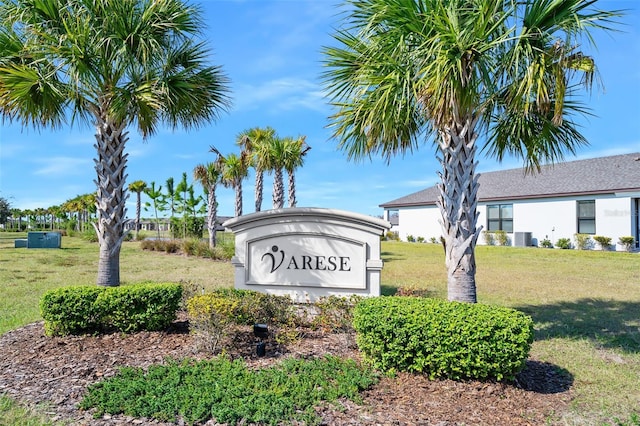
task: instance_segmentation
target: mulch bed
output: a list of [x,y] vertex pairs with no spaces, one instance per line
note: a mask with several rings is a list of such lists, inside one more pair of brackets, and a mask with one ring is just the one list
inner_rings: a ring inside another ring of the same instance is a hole
[[[114,375],[121,366],[145,367],[163,362],[167,359],[202,359],[210,356],[197,349],[197,342],[184,321],[177,321],[167,332],[144,332],[127,335],[119,333],[95,336],[45,337],[42,323],[34,323],[0,336],[0,392],[28,406],[40,405],[51,419],[76,425],[119,425],[130,424],[163,425],[168,424],[148,419],[138,419],[117,415],[94,419],[91,411],[77,409],[88,385]],[[337,406],[326,404],[316,409],[324,425],[530,425],[553,424],[567,407],[571,397],[570,380],[551,365],[530,359],[514,383],[459,382],[447,380],[430,380],[424,376],[401,373],[393,377],[385,377],[376,385],[363,393],[363,402],[360,406],[344,399]],[[232,357],[243,357],[249,366],[257,368],[270,365],[290,356],[310,358],[327,354],[360,359],[352,335],[311,333],[285,349],[269,342],[266,357],[256,357],[253,337],[248,329],[246,335],[237,340],[229,352]],[[217,425],[213,420],[206,425]]]

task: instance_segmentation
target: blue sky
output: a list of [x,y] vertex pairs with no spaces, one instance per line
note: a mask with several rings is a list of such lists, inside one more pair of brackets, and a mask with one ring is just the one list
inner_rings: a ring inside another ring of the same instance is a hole
[[[323,97],[320,79],[322,68],[321,47],[331,43],[330,33],[339,23],[335,0],[259,0],[229,1],[203,0],[202,4],[208,29],[206,33],[213,51],[212,62],[223,66],[231,81],[233,107],[216,122],[194,131],[163,129],[145,142],[132,128],[128,145],[128,182],[139,179],[165,186],[166,178],[173,177],[177,182],[186,171],[190,182],[194,165],[214,160],[208,146],[214,145],[225,154],[237,151],[235,138],[242,130],[257,126],[272,126],[281,137],[305,135],[311,148],[303,167],[297,171],[297,205],[341,209],[372,215],[383,213],[378,205],[435,184],[439,167],[432,144],[428,142],[413,154],[394,158],[388,166],[381,158],[350,163],[337,146],[326,127],[331,110]],[[95,155],[93,129],[89,126],[53,131],[22,129],[19,124],[5,122],[0,129],[0,197],[7,198],[14,208],[28,209],[58,205],[78,195],[95,191],[93,160]],[[595,116],[581,120],[582,131],[591,144],[579,150],[577,159],[640,151],[640,3],[636,0],[599,0],[598,5],[604,9],[629,9],[624,19],[623,32],[611,34],[596,33],[597,51],[588,50],[596,59],[604,88],[596,88],[588,98],[588,103]],[[221,188],[217,191],[220,215],[233,215],[233,189]],[[521,166],[517,160],[507,159],[501,164],[480,155],[479,172]],[[244,183],[244,213],[253,213],[253,174]],[[266,176],[263,209],[271,208],[271,178]],[[135,214],[135,195],[128,200],[128,217]],[[196,184],[197,193],[203,192]]]

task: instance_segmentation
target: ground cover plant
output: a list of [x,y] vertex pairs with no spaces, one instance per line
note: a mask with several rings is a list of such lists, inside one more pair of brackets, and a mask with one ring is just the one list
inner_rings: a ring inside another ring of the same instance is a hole
[[[536,327],[530,358],[553,366],[558,373],[570,376],[572,402],[569,411],[560,413],[562,425],[636,425],[640,398],[640,318],[640,271],[638,254],[607,251],[553,250],[493,246],[477,248],[479,302],[518,309],[531,316]],[[41,319],[38,308],[39,298],[48,290],[65,286],[91,284],[95,278],[97,245],[75,238],[63,237],[61,250],[14,249],[13,239],[27,234],[0,233],[0,334]],[[138,242],[128,242],[123,245],[121,268],[124,285],[147,280],[160,282],[184,280],[205,291],[232,286],[234,269],[229,263],[141,250]],[[446,275],[442,267],[442,246],[435,244],[411,244],[386,240],[382,245],[382,257],[385,263],[382,275],[383,292],[388,295],[398,292],[424,294],[446,300]],[[3,397],[0,424],[47,424],[34,421],[17,405]]]
[[124,413],[136,417],[154,418],[167,421],[205,422],[213,416],[217,422],[234,425],[240,422],[279,425],[284,418],[290,421],[302,421],[308,425],[317,424],[317,416],[313,408],[323,401],[331,402],[341,398],[359,400],[359,392],[376,382],[376,376],[369,370],[358,366],[354,360],[344,360],[334,357],[313,360],[287,359],[277,366],[255,370],[248,369],[241,359],[231,360],[225,357],[193,363],[188,361],[152,367],[147,371],[131,368],[122,369],[117,376],[91,386],[87,395],[81,404],[83,409],[98,407],[96,415]]

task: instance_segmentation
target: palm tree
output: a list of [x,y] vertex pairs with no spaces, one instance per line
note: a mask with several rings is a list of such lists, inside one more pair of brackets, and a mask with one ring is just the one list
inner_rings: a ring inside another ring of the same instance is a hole
[[284,168],[287,172],[288,176],[288,186],[289,190],[288,195],[289,203],[289,207],[296,207],[297,202],[296,198],[295,179],[295,170],[304,164],[304,158],[311,148],[305,141],[306,137],[302,136],[297,139],[288,139],[286,145],[284,155]]
[[179,0],[49,0],[45,2],[7,1],[0,3],[0,108],[5,118],[19,120],[26,126],[60,128],[66,123],[88,122],[95,125],[97,154],[95,159],[98,219],[95,225],[100,245],[97,284],[103,286],[116,286],[120,284],[119,256],[124,233],[126,193],[125,188],[127,155],[125,151],[129,126],[135,126],[145,139],[154,134],[163,123],[176,127],[192,128],[207,124],[227,107],[227,79],[219,67],[206,64],[210,54],[204,43],[194,39],[204,33],[200,9]]
[[135,239],[138,240],[139,231],[140,227],[141,199],[141,193],[146,190],[147,186],[146,182],[142,180],[137,180],[131,183],[130,183],[128,187],[129,191],[136,192],[136,208],[135,231]]
[[209,246],[212,248],[216,246],[216,230],[217,210],[216,189],[217,185],[220,181],[221,175],[219,165],[216,161],[211,163],[200,164],[195,167],[193,173],[194,179],[202,185],[207,195],[207,227],[209,234]]
[[285,165],[285,156],[288,142],[290,143],[291,138],[284,138],[276,137],[269,141],[265,150],[264,159],[264,169],[274,173],[272,200],[274,209],[279,209],[284,207],[284,192],[283,169]]
[[12,208],[11,210],[12,224],[12,229],[16,231],[15,224],[16,220],[18,224],[17,230],[22,232],[22,218],[24,214],[23,211],[17,208]]
[[212,146],[211,151],[217,154],[221,176],[221,182],[224,186],[235,190],[235,217],[241,216],[243,211],[242,200],[242,182],[247,176],[250,163],[250,159],[245,150],[239,154],[231,153],[224,157],[216,148]]
[[250,162],[256,171],[255,192],[255,212],[261,211],[263,195],[263,190],[264,172],[266,149],[269,141],[276,137],[274,128],[268,127],[262,128],[256,127],[244,131],[238,136],[237,143],[241,148],[250,158]]
[[449,300],[476,302],[474,247],[482,227],[477,227],[478,176],[476,172],[477,139],[481,136],[486,140],[484,151],[500,160],[507,154],[522,158],[528,173],[537,170],[541,163],[558,161],[587,142],[571,119],[574,114],[585,112],[585,107],[573,97],[581,86],[590,89],[596,62],[578,49],[580,40],[594,41],[590,29],[607,29],[618,13],[591,9],[594,0],[346,0],[350,7],[343,27],[333,35],[338,46],[324,48],[327,69],[323,77],[336,112],[330,119],[333,135],[350,158],[359,159],[380,153],[389,161],[392,156],[412,151],[432,137],[436,143],[437,156],[442,166],[439,203],[445,246]]

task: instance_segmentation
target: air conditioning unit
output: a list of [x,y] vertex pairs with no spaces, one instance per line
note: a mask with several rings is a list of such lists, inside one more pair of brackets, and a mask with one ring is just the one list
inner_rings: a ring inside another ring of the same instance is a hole
[[514,235],[514,246],[519,247],[527,247],[532,246],[532,233],[530,232],[515,232]]

